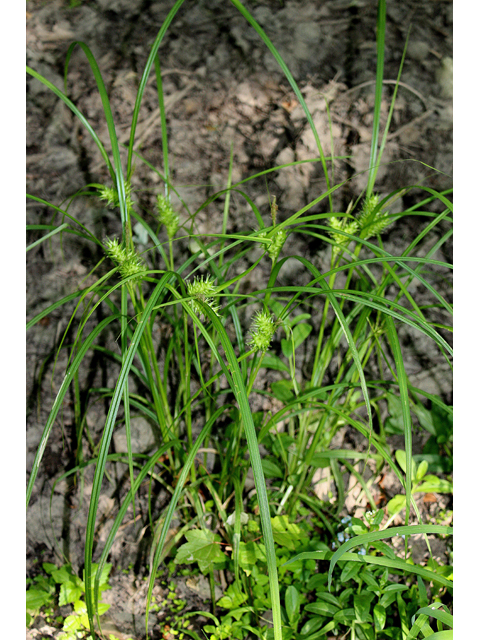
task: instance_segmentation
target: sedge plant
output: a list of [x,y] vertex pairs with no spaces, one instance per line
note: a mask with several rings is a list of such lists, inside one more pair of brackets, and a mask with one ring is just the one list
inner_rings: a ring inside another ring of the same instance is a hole
[[[272,519],[285,517],[291,522],[306,511],[314,512],[328,531],[345,504],[342,466],[353,471],[367,496],[371,496],[366,478],[348,460],[391,469],[404,488],[405,525],[361,533],[329,555],[308,557],[330,560],[329,584],[339,558],[355,563],[360,560],[348,550],[361,544],[366,551],[361,561],[407,571],[412,564],[368,553],[369,544],[402,533],[408,553],[408,537],[414,533],[452,534],[451,526],[423,524],[413,489],[412,412],[421,411],[423,395],[449,416],[452,408],[411,384],[405,369],[399,332],[402,325],[428,337],[451,367],[452,348],[445,336],[452,307],[436,286],[436,273],[448,273],[452,266],[434,257],[451,236],[452,208],[449,193],[414,184],[380,197],[374,185],[385,147],[397,86],[381,141],[380,120],[385,42],[385,0],[378,1],[376,90],[370,167],[366,192],[344,212],[334,209],[335,194],[345,183],[333,184],[333,154],[326,156],[307,105],[298,86],[271,40],[239,0],[230,0],[274,56],[301,105],[318,146],[318,161],[323,172],[325,191],[287,218],[274,197],[266,221],[248,193],[249,182],[298,163],[267,169],[232,185],[232,156],[228,184],[192,212],[182,200],[169,169],[169,148],[176,143],[168,139],[158,49],[184,0],[177,0],[165,19],[152,46],[138,88],[124,164],[105,83],[88,45],[74,42],[67,51],[64,92],[29,67],[26,72],[53,91],[76,116],[96,143],[111,178],[111,185],[91,184],[73,196],[63,208],[30,194],[30,198],[54,210],[60,221],[41,228],[47,232],[26,249],[69,232],[98,247],[104,255],[91,273],[99,273],[97,280],[49,306],[27,323],[28,329],[54,310],[76,302],[68,326],[76,332],[63,382],[53,403],[31,470],[27,491],[27,507],[51,432],[70,387],[74,388],[77,460],[69,473],[81,476],[90,464],[95,468],[85,537],[84,578],[86,614],[93,637],[95,616],[100,629],[99,610],[100,579],[116,535],[131,504],[135,512],[139,489],[146,479],[168,489],[171,497],[158,513],[147,513],[152,532],[146,611],[146,634],[157,570],[173,546],[167,539],[174,517],[183,520],[177,544],[185,533],[188,542],[177,560],[188,559],[193,548],[209,581],[215,607],[215,571],[228,560],[220,545],[229,545],[236,588],[242,589],[242,521],[246,509],[258,514],[269,588],[264,602],[272,611],[273,640],[282,640],[286,609],[289,622],[296,630],[299,602],[295,590],[289,589],[286,608],[281,605],[278,560]],[[90,399],[108,398],[109,408],[98,443],[89,432],[79,391],[81,370],[99,335],[113,329],[119,337],[120,354],[102,347],[101,353],[119,368],[115,388],[90,390]],[[84,115],[68,97],[68,65],[75,46],[80,48],[89,63],[97,83],[109,132],[111,155]],[[133,148],[140,107],[152,66],[156,73],[163,146],[163,172],[151,165]],[[97,568],[93,561],[96,520],[103,481],[111,463],[124,463],[131,481],[102,550]],[[92,194],[119,213],[120,236],[100,239],[68,211],[73,198]],[[142,212],[135,202],[132,180],[134,156],[159,174],[165,188],[155,195],[156,211]],[[399,219],[415,215],[423,225],[415,239],[395,256],[384,248],[381,235]],[[398,397],[404,447],[401,467],[390,450],[383,426],[382,409],[390,396]],[[131,417],[147,417],[161,443],[151,455],[140,455],[131,448]],[[315,259],[288,253],[290,238],[316,239],[329,248],[330,268],[322,271]],[[317,504],[312,493],[312,478],[319,467],[329,467],[337,489],[337,505]],[[197,231],[196,217],[223,196],[225,201],[219,232],[207,235]],[[233,197],[241,199],[250,207],[254,231],[228,233]],[[367,451],[331,450],[332,439],[343,424],[363,435]],[[393,204],[414,187],[423,191],[422,201],[398,213],[389,213]],[[251,411],[252,397],[262,393],[275,399],[282,406],[275,412]],[[111,453],[112,435],[120,420],[126,428],[127,455]],[[282,284],[287,261],[293,261],[307,284],[291,286]],[[250,290],[246,276],[266,263],[269,274],[260,290]],[[172,337],[160,358],[155,324],[167,326]],[[411,283],[426,290],[433,301],[427,308],[416,303]],[[278,376],[267,393],[259,387],[259,382],[267,370]],[[140,254],[132,225],[135,221],[149,244]],[[298,362],[307,346],[312,357],[300,376]],[[428,614],[423,606],[415,623],[416,638]],[[180,247],[186,239],[196,248],[185,260]],[[247,499],[246,484],[252,472],[255,490]],[[98,307],[103,308],[105,318],[91,328]],[[215,465],[208,469],[206,450],[214,451]],[[173,207],[172,193],[183,203],[181,212]],[[256,247],[255,259],[243,267]],[[451,580],[441,577],[445,586],[451,589]]]

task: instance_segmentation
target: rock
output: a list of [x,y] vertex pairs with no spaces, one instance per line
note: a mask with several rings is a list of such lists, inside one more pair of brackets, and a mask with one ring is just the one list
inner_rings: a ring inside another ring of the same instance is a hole
[[[53,494],[51,502],[51,513],[50,510],[50,497],[49,492],[45,492],[34,504],[30,504],[27,511],[26,524],[30,544],[45,544],[50,550],[55,548],[54,535],[57,541],[61,540],[64,515],[64,496]],[[50,523],[50,513],[52,520]]]
[[294,40],[297,42],[302,42],[310,47],[310,53],[312,46],[318,46],[321,41],[321,30],[319,25],[313,22],[303,22],[296,25],[294,29]]
[[[53,70],[51,66],[42,62],[37,62],[34,69],[38,73],[51,83],[62,92],[64,88],[63,83],[63,78]],[[34,96],[37,96],[44,93],[47,93],[51,95],[51,91],[47,86],[37,79],[33,79],[29,84],[29,93]]]
[[420,62],[424,61],[427,57],[429,53],[430,46],[427,42],[420,40],[414,40],[409,42],[407,54],[409,56],[413,59]]
[[97,3],[103,11],[113,11],[116,13],[122,13],[124,16],[131,15],[140,13],[141,7],[143,3],[143,0],[97,0]]
[[[138,453],[142,453],[152,448],[155,444],[155,438],[151,426],[147,420],[141,417],[131,418],[131,440],[132,450]],[[127,452],[127,438],[124,425],[122,428],[114,433],[113,438],[116,452]]]
[[[210,599],[210,586],[208,581],[206,577],[202,575],[197,576],[192,576],[186,579],[185,584],[188,589],[195,592],[202,600],[207,601]],[[223,594],[221,588],[217,585],[215,585],[215,598],[220,599]]]
[[453,98],[453,62],[452,58],[448,57],[444,57],[441,62],[441,66],[436,70],[435,75],[437,81],[440,86],[441,91],[441,95],[446,98]]

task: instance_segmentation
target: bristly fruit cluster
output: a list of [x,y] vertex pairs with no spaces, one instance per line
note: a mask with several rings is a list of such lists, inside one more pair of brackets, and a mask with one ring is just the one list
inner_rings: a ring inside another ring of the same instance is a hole
[[256,351],[262,350],[261,351],[266,352],[269,348],[277,327],[272,315],[265,311],[257,312],[253,319],[250,331],[252,333],[248,343]]
[[[286,232],[282,229],[274,230],[268,234],[265,230],[259,233],[259,237],[265,238],[269,237],[272,241],[268,246],[267,251],[273,263],[276,262],[287,238]],[[270,213],[273,224],[275,228],[278,210],[278,206],[276,202],[276,196],[273,196]]]
[[375,235],[380,235],[393,221],[388,215],[388,211],[383,212],[378,206],[379,198],[377,194],[372,194],[369,198],[365,199],[360,216],[359,215],[358,223],[360,230],[360,238],[367,239]]
[[[119,198],[118,193],[116,188],[111,188],[106,186],[102,186],[98,188],[99,194],[99,199],[106,201],[108,207],[114,208],[119,206]],[[130,183],[125,183],[125,199],[127,210],[130,211],[133,207],[133,202],[131,196],[132,188]]]
[[192,309],[199,318],[205,315],[202,307],[197,302],[197,300],[209,306],[218,317],[219,313],[219,306],[215,302],[217,291],[217,287],[213,284],[214,280],[210,275],[205,278],[202,276],[201,278],[195,277],[193,281],[187,284],[187,288],[188,296],[193,298],[189,303]]
[[130,250],[120,245],[117,239],[106,239],[104,242],[105,251],[106,255],[114,261],[119,268],[120,274],[123,280],[124,279],[135,276],[131,281],[138,281],[142,279],[142,274],[145,270],[145,266],[141,258],[136,251],[132,249]]
[[344,233],[357,236],[366,240],[375,235],[381,234],[393,221],[389,216],[387,211],[383,212],[378,206],[379,198],[377,194],[372,194],[370,197],[365,199],[363,203],[362,210],[358,219],[344,217],[344,218],[331,217],[329,221],[331,229],[330,235],[336,244],[332,249],[335,256],[349,245],[351,239],[344,235]]
[[163,195],[157,195],[157,206],[159,213],[159,221],[164,224],[166,228],[169,240],[172,240],[178,230],[179,222],[179,218],[168,200]]

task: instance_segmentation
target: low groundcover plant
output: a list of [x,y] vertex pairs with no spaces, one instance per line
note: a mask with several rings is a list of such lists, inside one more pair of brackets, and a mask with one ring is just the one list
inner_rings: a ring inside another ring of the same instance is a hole
[[[447,275],[452,266],[433,257],[451,237],[452,205],[446,193],[415,184],[381,197],[374,185],[387,137],[396,90],[381,141],[379,137],[385,31],[385,0],[378,0],[377,75],[370,169],[365,193],[344,212],[334,209],[334,196],[343,184],[333,184],[333,157],[326,157],[304,98],[272,42],[239,0],[230,0],[264,42],[284,72],[313,130],[324,175],[326,191],[287,218],[273,197],[267,221],[246,192],[249,180],[286,167],[274,167],[235,184],[230,183],[195,211],[174,209],[172,197],[177,191],[169,171],[167,137],[158,49],[183,0],[176,0],[153,44],[138,89],[124,168],[107,92],[98,66],[87,44],[74,42],[67,52],[64,93],[30,67],[28,73],[53,91],[69,107],[96,142],[111,176],[111,185],[89,184],[62,209],[30,194],[29,198],[54,208],[60,220],[43,239],[70,232],[100,247],[105,257],[93,270],[98,280],[49,306],[27,324],[31,327],[54,309],[75,300],[77,305],[69,323],[76,331],[65,376],[52,406],[31,471],[27,491],[27,507],[47,443],[70,386],[79,387],[79,372],[100,333],[114,329],[121,353],[102,351],[119,369],[115,388],[90,391],[110,400],[100,442],[93,442],[84,418],[86,410],[75,390],[76,464],[69,472],[81,476],[88,464],[95,468],[86,526],[83,581],[52,565],[43,567],[56,584],[70,584],[70,596],[59,596],[75,606],[70,630],[86,629],[95,639],[105,607],[99,599],[111,566],[106,561],[122,522],[145,480],[169,488],[169,502],[146,515],[152,533],[146,605],[146,633],[148,637],[153,588],[168,552],[175,557],[170,579],[182,567],[209,577],[212,610],[176,614],[177,633],[197,638],[320,638],[350,632],[350,638],[451,638],[452,617],[448,611],[453,587],[451,569],[431,559],[425,567],[412,562],[410,542],[412,534],[448,536],[454,532],[449,525],[423,523],[415,497],[430,491],[451,493],[451,482],[438,476],[450,471],[452,407],[412,385],[406,372],[399,332],[403,325],[431,339],[450,366],[452,350],[447,337],[452,307],[435,285],[438,274]],[[163,146],[163,192],[155,194],[157,210],[154,216],[139,212],[131,184],[134,140],[141,101],[153,65],[157,75]],[[108,125],[113,163],[90,123],[67,96],[68,63],[76,46],[85,53],[96,79]],[[92,563],[101,484],[112,463],[125,464],[130,483],[97,561]],[[119,212],[121,237],[98,238],[68,211],[71,201],[88,192]],[[376,509],[366,471],[370,463],[377,473],[390,468],[403,490],[384,510]],[[395,256],[384,249],[380,235],[407,216],[418,216],[418,235]],[[327,272],[305,256],[288,253],[291,236],[313,238],[332,248]],[[344,471],[354,474],[372,508],[363,519],[345,516]],[[142,457],[131,449],[131,421],[134,416],[146,417],[160,440],[154,452]],[[207,236],[195,232],[197,214],[225,196],[224,219],[218,233]],[[249,203],[254,230],[228,234],[230,193]],[[327,469],[336,486],[336,500],[320,501],[311,490],[316,470]],[[360,451],[333,449],[330,443],[344,425],[362,435],[366,447]],[[413,414],[430,437],[423,457],[413,456]],[[392,214],[393,203],[415,186],[425,194],[419,203]],[[56,586],[46,579],[35,601],[27,594],[32,612],[50,603]],[[121,424],[126,428],[128,454],[111,453],[112,432]],[[286,261],[294,261],[305,285],[282,285]],[[168,327],[171,340],[160,358],[155,322]],[[245,276],[269,266],[262,288],[253,291]],[[207,619],[202,637],[186,623],[196,614]],[[411,283],[430,293],[431,305],[417,304]],[[404,447],[393,454],[386,438],[392,433],[403,435]],[[252,411],[252,397],[264,395],[272,411]],[[174,518],[181,527],[174,546],[165,544]],[[228,583],[220,600],[214,594],[219,570]],[[140,250],[131,225],[136,220],[148,246]],[[390,543],[395,536],[405,536],[401,557]],[[277,377],[266,392],[260,384],[267,371]],[[182,260],[182,242],[188,239],[195,252]],[[246,270],[244,259],[254,248],[261,249]],[[210,467],[202,450],[214,450],[215,462]],[[103,319],[91,328],[99,306],[105,311]],[[309,364],[299,369],[304,351],[311,354]],[[433,246],[428,241],[434,231],[440,237]],[[328,212],[315,212],[322,203]]]

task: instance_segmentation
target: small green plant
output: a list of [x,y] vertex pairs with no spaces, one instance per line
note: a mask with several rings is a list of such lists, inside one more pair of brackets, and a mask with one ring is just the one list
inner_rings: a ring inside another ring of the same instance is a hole
[[[63,619],[59,618],[57,622],[62,619],[64,632],[61,636],[62,640],[77,640],[77,631],[90,630],[86,606],[83,598],[85,594],[85,583],[73,573],[71,566],[66,564],[59,568],[50,563],[43,563],[42,567],[45,573],[35,577],[32,584],[26,591],[27,627],[31,624],[41,609],[48,619],[53,620],[53,613],[56,607],[71,604],[74,610],[72,614]],[[99,589],[100,593],[111,588],[109,584],[109,575],[112,565],[106,563],[102,571],[99,580]],[[109,609],[111,605],[99,602],[98,614],[102,615]],[[96,574],[99,565],[94,564],[93,569]]]
[[[52,576],[47,573],[47,575],[40,574],[32,580],[27,580],[27,584],[28,588],[26,594],[26,624],[28,628],[42,608],[48,620],[51,619],[53,612],[53,606],[56,600],[56,582]],[[47,563],[43,563],[43,567],[45,571],[51,566]]]
[[[435,475],[431,474],[426,475],[429,465],[426,460],[422,460],[418,466],[414,460],[412,464],[412,495],[419,493],[453,493],[453,484],[447,479],[442,479]],[[404,494],[398,494],[388,502],[387,507],[388,513],[390,517],[386,526],[394,519],[396,515],[406,507],[406,500]],[[395,456],[400,467],[406,473],[406,459],[405,452],[401,450],[396,450]]]
[[[330,560],[338,546],[358,536],[381,532],[380,526],[385,517],[384,510],[366,512],[364,520],[345,515],[337,524],[335,540],[326,543],[328,536],[319,536],[314,532],[323,527],[320,521],[292,523],[286,515],[272,519],[275,542],[282,608],[282,634],[285,639],[320,639],[327,633],[342,636],[348,633],[361,640],[403,639],[402,629],[428,635],[430,629],[425,618],[425,607],[436,608],[441,604],[442,580],[448,584],[451,568],[436,574],[444,576],[428,596],[426,584],[435,574],[411,563],[406,565],[413,578],[406,584],[397,582],[398,577],[403,575],[403,560],[397,556],[393,548],[381,540],[373,541],[371,551],[368,544],[363,544],[335,567],[329,589],[327,573],[318,571],[318,562]],[[251,632],[257,637],[268,639],[272,637],[272,631],[266,623],[266,615],[271,606],[267,579],[265,574],[266,564],[265,549],[257,537],[259,526],[254,518],[250,517],[242,525],[242,540],[226,566],[234,573],[236,561],[240,569],[237,580],[231,584],[216,604],[219,611],[203,629],[210,640],[222,640],[226,638],[245,639]],[[199,551],[188,543],[178,549],[176,562],[181,563],[191,548],[193,555]],[[412,627],[413,621],[420,611],[423,617]],[[192,614],[188,614],[181,619],[187,620]]]
[[181,564],[196,562],[202,573],[208,572],[212,567],[214,568],[216,563],[223,563],[226,559],[225,555],[218,544],[221,540],[220,536],[216,535],[209,529],[201,530],[194,529],[185,533],[186,537],[188,541],[178,549],[175,559],[175,563],[183,563]]
[[[435,473],[450,473],[453,468],[452,450],[453,436],[453,407],[444,404],[438,396],[431,396],[432,404],[429,410],[414,397],[410,404],[412,413],[416,416],[421,429],[430,434],[430,436],[424,446],[420,457],[428,462],[430,470]],[[399,397],[392,393],[387,393],[387,400],[389,415],[384,424],[384,430],[387,435],[399,435],[404,433],[404,426],[402,418],[402,410]]]
[[[330,570],[328,580],[326,574],[316,574],[306,587],[315,590],[316,601],[305,606],[305,611],[312,615],[300,632],[307,635],[318,633],[318,637],[329,631],[340,633],[348,628],[353,637],[368,640],[387,638],[401,639],[410,632],[410,627],[418,609],[427,606],[429,599],[434,602],[429,606],[437,607],[440,603],[437,599],[442,590],[441,584],[448,585],[448,572],[444,574],[447,579],[437,578],[437,589],[432,589],[429,598],[425,584],[435,575],[422,567],[398,558],[392,547],[383,542],[381,525],[385,515],[383,510],[366,512],[364,520],[347,516],[343,517],[337,527],[336,539],[330,544],[333,551],[340,543],[341,547],[334,553],[326,548],[317,552],[300,554],[289,561],[294,563],[300,560],[310,561],[315,558],[330,560]],[[407,584],[397,582],[395,578],[407,570],[414,579]],[[356,553],[342,553],[341,549],[356,547]],[[338,569],[332,566],[335,553],[338,557]],[[421,633],[429,634],[428,624]]]

